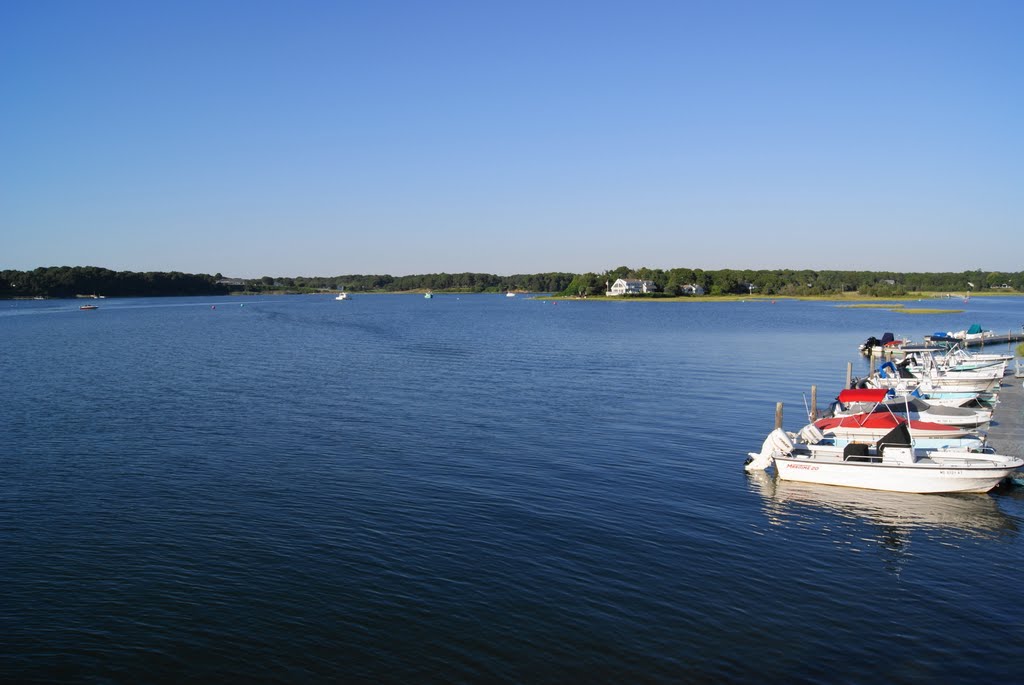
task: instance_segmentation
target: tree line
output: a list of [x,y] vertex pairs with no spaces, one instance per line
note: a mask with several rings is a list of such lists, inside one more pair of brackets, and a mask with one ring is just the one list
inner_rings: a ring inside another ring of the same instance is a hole
[[576,275],[571,273],[518,274],[509,276],[466,272],[462,273],[439,273],[401,276],[381,275],[343,275],[328,277],[302,277],[286,278],[265,276],[258,279],[233,279],[236,289],[251,292],[271,291],[284,289],[299,292],[310,292],[342,289],[354,292],[399,292],[421,290],[474,293],[515,291],[538,292],[559,292],[566,289]]
[[394,292],[424,290],[473,293],[515,291],[559,293],[568,296],[601,296],[617,278],[632,278],[653,281],[660,296],[677,296],[685,285],[700,285],[709,296],[743,294],[779,296],[812,296],[856,292],[863,296],[893,297],[920,291],[963,293],[982,290],[1024,291],[1024,272],[995,272],[976,270],[959,272],[915,273],[860,271],[771,270],[710,270],[679,268],[665,270],[622,266],[608,271],[577,274],[558,272],[504,276],[479,273],[439,273],[401,276],[381,275],[343,275],[328,277],[265,277],[250,279],[224,279],[222,275],[192,274],[177,272],[144,272],[116,271],[94,266],[74,267],[41,267],[31,271],[0,270],[0,297],[72,297],[76,295],[136,296],[193,295],[223,295],[232,292],[313,292],[344,289],[355,292]]
[[767,270],[710,270],[679,268],[665,270],[622,266],[605,272],[578,274],[560,294],[567,296],[584,296],[603,295],[609,285],[619,278],[629,278],[653,281],[662,296],[678,296],[685,285],[700,285],[709,296],[751,294],[787,296],[827,296],[853,291],[863,296],[892,297],[915,292],[934,292],[963,293],[982,290],[1024,291],[1024,272],[995,272],[976,270],[959,272],[911,273],[864,271]]
[[173,272],[144,272],[116,271],[94,266],[76,267],[41,267],[31,271],[0,270],[0,297],[46,297],[59,298],[80,295],[101,295],[113,297],[195,295],[227,295],[230,288],[218,282],[219,276]]

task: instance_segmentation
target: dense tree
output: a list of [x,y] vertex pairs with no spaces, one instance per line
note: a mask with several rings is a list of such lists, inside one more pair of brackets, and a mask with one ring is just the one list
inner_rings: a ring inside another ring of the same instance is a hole
[[6,289],[0,289],[4,296],[27,297],[73,297],[77,295],[130,296],[193,295],[225,294],[229,291],[212,276],[201,274],[185,274],[178,272],[149,272],[145,273],[117,272],[92,266],[80,267],[41,267],[29,272],[11,270],[0,272],[0,280],[7,284]]
[[[994,272],[975,270],[956,273],[910,273],[855,271],[771,270],[723,270],[711,271],[679,267],[668,270],[621,266],[602,273],[573,274],[560,272],[503,276],[471,272],[410,275],[343,275],[320,277],[306,276],[274,278],[236,279],[231,290],[247,292],[313,292],[343,288],[349,291],[397,292],[429,289],[459,292],[502,292],[510,290],[559,293],[572,296],[603,295],[608,285],[618,278],[641,278],[654,281],[663,295],[675,295],[684,284],[699,284],[710,294],[748,294],[752,283],[756,295],[825,295],[856,291],[866,296],[888,297],[921,291],[960,293],[1009,285],[1017,291],[1024,290],[1024,272]],[[227,294],[229,287],[220,283],[221,275],[187,274],[179,272],[117,272],[99,267],[49,266],[28,271],[0,270],[0,297],[68,297],[97,294],[116,296]]]

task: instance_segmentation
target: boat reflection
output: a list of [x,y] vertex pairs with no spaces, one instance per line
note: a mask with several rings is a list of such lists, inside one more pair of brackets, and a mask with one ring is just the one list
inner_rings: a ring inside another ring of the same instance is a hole
[[989,495],[969,494],[910,494],[811,484],[784,480],[763,472],[750,474],[752,487],[762,495],[766,512],[771,524],[792,525],[795,519],[804,517],[816,510],[835,514],[847,520],[856,520],[885,528],[886,535],[903,537],[917,530],[929,535],[958,538],[969,537],[994,538],[1017,534],[1018,528],[1016,520],[1002,511],[996,498]]

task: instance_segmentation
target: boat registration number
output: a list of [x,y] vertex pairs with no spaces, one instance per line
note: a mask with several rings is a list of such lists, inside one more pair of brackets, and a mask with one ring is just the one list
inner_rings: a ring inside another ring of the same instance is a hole
[[964,471],[962,470],[940,470],[939,473],[940,475],[957,476],[963,475]]

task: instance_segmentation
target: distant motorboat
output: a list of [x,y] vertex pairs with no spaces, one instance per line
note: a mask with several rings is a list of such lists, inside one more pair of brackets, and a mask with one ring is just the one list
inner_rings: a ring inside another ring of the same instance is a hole
[[429,291],[424,294],[424,298],[427,299],[432,299],[433,297],[433,293]]
[[506,297],[512,298],[516,296],[516,294],[510,291],[506,293]]
[[349,300],[351,299],[348,293],[344,292],[339,293],[334,299],[340,301],[345,300]]
[[98,309],[98,305],[82,305],[81,307],[80,305],[80,310],[94,310]]

